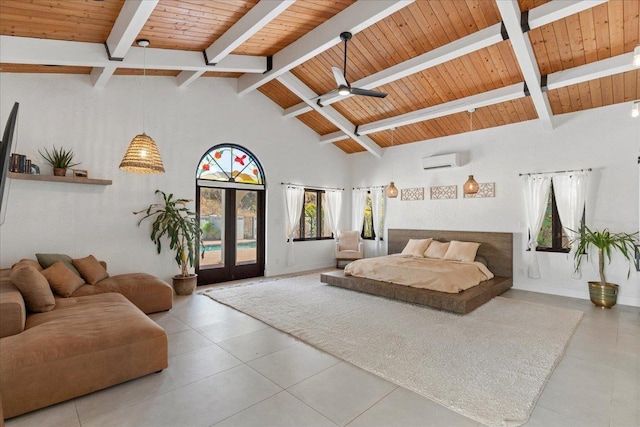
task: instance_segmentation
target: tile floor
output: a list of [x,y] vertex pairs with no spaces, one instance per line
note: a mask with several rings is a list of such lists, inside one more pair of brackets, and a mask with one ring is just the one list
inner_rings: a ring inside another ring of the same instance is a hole
[[[166,329],[169,337],[169,369],[10,420],[6,427],[37,426],[222,426],[291,427],[314,426],[461,426],[482,426],[476,422],[449,410],[427,399],[309,346],[254,319],[202,296],[176,297],[172,311],[151,315],[153,319]],[[640,427],[640,308],[619,306],[611,310],[597,309],[588,301],[515,290],[510,290],[502,296],[582,310],[585,315],[563,359],[551,377],[528,423],[527,427],[586,426]]]

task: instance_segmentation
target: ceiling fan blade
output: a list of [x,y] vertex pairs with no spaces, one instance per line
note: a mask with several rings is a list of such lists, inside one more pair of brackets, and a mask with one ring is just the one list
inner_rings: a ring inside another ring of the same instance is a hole
[[350,86],[347,82],[345,77],[342,72],[338,67],[332,66],[331,68],[335,79],[338,86]]
[[381,98],[385,98],[388,94],[386,93],[359,88],[351,87],[351,94],[354,95],[359,95],[373,97]]

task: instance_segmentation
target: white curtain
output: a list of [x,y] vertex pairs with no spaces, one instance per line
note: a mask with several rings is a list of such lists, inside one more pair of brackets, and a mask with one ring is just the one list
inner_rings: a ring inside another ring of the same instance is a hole
[[299,227],[299,223],[302,212],[302,209],[304,201],[304,188],[300,187],[287,186],[285,189],[285,197],[287,220],[286,227],[286,231],[288,242],[288,248],[287,265],[292,265],[296,263],[294,248],[294,244],[293,240],[295,232]]
[[353,222],[352,220],[353,230],[361,231],[363,227],[366,202],[367,197],[368,189],[359,188],[353,190],[352,195],[352,214]]
[[[580,235],[579,231],[585,207],[586,198],[589,175],[589,171],[580,171],[576,172],[569,172],[553,176],[552,180],[558,214],[564,230],[570,241],[574,241]],[[577,244],[572,244],[570,253],[572,260],[578,245]],[[579,271],[574,271],[572,277],[580,279],[581,275]]]
[[551,181],[551,177],[543,175],[524,175],[523,178],[525,201],[525,206],[529,236],[529,240],[527,246],[529,250],[528,271],[528,277],[536,279],[540,278],[540,274],[536,251],[537,245],[537,238],[540,232],[548,201]]
[[338,236],[340,218],[341,214],[342,200],[342,190],[326,190],[325,195],[327,204],[327,208],[325,212],[328,224],[332,232],[335,240]]
[[384,234],[384,205],[385,201],[384,192],[384,187],[372,187],[370,191],[372,206],[372,220],[375,233],[375,256],[379,256],[380,254],[381,239]]

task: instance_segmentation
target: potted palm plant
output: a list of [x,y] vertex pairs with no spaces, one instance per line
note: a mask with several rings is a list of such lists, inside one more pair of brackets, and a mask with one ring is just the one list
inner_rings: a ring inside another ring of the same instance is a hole
[[66,150],[62,147],[58,150],[54,145],[51,153],[46,147],[43,154],[39,149],[39,153],[49,165],[51,165],[54,171],[54,176],[65,176],[67,169],[80,164],[81,163],[73,163],[73,158],[76,156],[72,149]]
[[181,274],[173,276],[173,287],[178,295],[190,295],[194,290],[197,283],[197,274],[189,274],[189,268],[194,265],[197,254],[196,244],[198,240],[198,223],[196,213],[188,209],[185,205],[191,200],[174,198],[173,194],[167,194],[157,189],[155,194],[161,194],[163,198],[163,203],[155,203],[140,211],[132,213],[145,215],[138,222],[138,226],[147,219],[153,219],[150,239],[155,243],[158,254],[162,251],[162,241],[166,238],[169,242],[169,248],[175,252],[175,259],[181,270]]
[[[598,250],[598,266],[600,278],[599,282],[589,282],[590,299],[596,306],[604,308],[611,308],[617,303],[618,285],[606,282],[605,271],[605,257],[610,264],[612,253],[618,252],[631,263],[634,257],[635,246],[638,235],[638,232],[630,234],[621,232],[619,233],[611,233],[608,229],[598,230],[593,230],[585,225],[579,232],[579,237],[574,240],[578,245],[575,252],[574,258],[576,272],[580,269],[585,253],[594,248]],[[630,274],[630,266],[627,276],[628,278]]]

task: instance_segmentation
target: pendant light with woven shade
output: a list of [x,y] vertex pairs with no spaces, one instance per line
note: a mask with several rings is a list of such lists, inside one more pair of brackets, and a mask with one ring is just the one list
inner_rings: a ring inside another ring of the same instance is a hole
[[[391,162],[391,177],[392,179],[389,185],[386,187],[385,192],[387,198],[397,198],[398,194],[398,190],[393,181],[393,159]],[[391,128],[391,147],[393,147],[394,139],[394,132],[396,128],[394,127],[395,128]]]
[[137,41],[138,46],[143,47],[144,56],[143,67],[143,87],[142,130],[142,134],[136,135],[130,143],[119,167],[122,170],[129,172],[141,174],[156,174],[165,172],[161,156],[154,140],[144,132],[146,99],[145,96],[146,66],[146,48],[149,44],[149,40],[141,39]]
[[[473,174],[469,174],[467,181],[463,185],[463,190],[464,194],[472,195],[478,193],[479,189],[479,183],[474,179]],[[473,120],[473,113],[476,109],[469,109],[470,123],[470,129],[471,141],[472,143]]]

